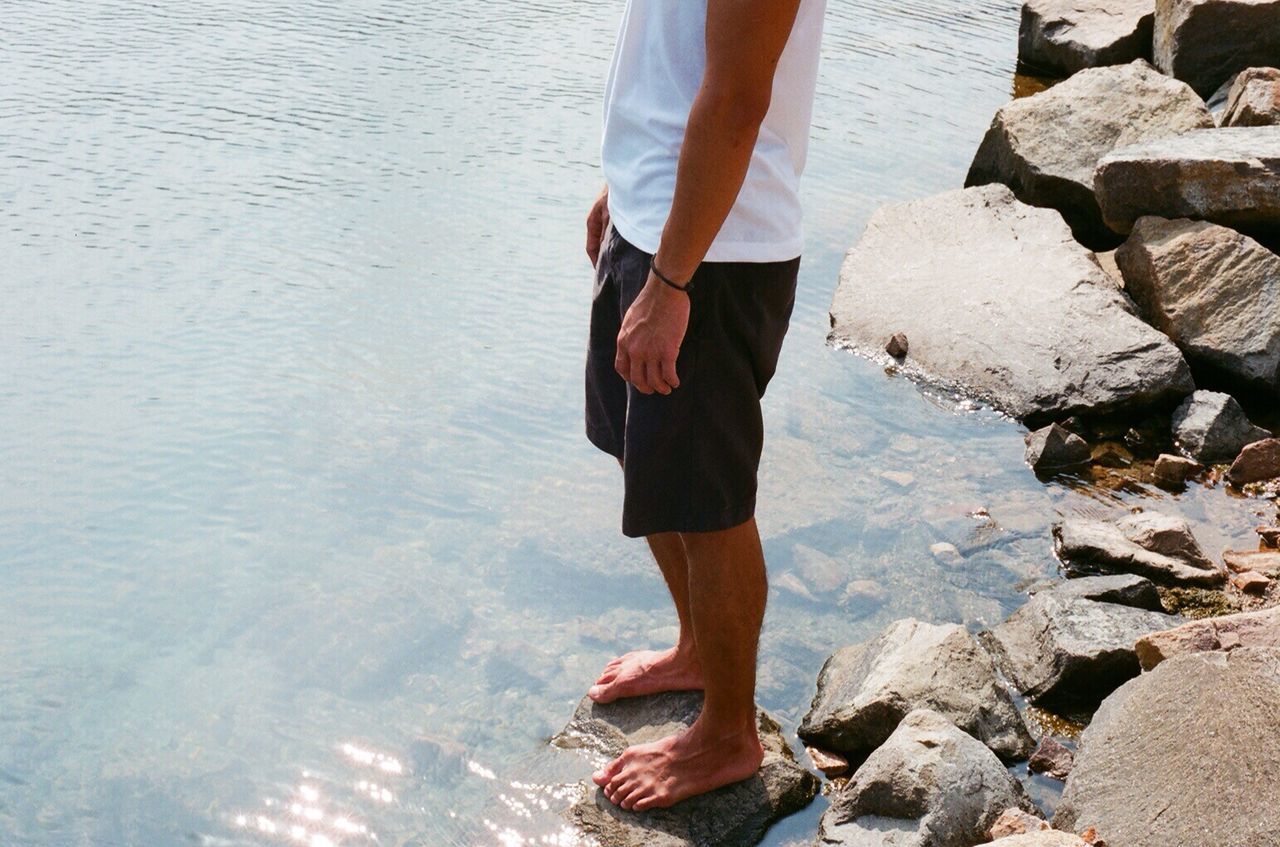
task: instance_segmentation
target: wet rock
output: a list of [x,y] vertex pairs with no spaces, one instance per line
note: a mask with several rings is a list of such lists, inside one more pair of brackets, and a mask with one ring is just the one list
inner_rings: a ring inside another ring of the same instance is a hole
[[1112,443],[1105,443],[1092,448],[1091,461],[1095,466],[1117,469],[1127,468],[1133,465],[1134,455],[1123,445]]
[[1028,0],[1022,5],[1018,57],[1021,64],[1039,72],[1066,77],[1086,68],[1120,64],[1143,58],[1150,58],[1154,7],[1154,0]]
[[1224,126],[1259,126],[1280,124],[1280,69],[1267,67],[1263,68],[1249,68],[1239,73],[1233,80],[1220,124]]
[[1167,415],[1151,415],[1125,431],[1123,440],[1125,445],[1136,454],[1153,458],[1171,445]]
[[[777,723],[766,712],[758,711],[760,737],[766,751],[762,768],[755,777],[690,799],[668,808],[629,813],[612,804],[595,785],[587,783],[587,795],[565,813],[583,833],[613,847],[704,847],[757,844],[772,823],[808,805],[819,790],[819,778],[797,764]],[[701,711],[702,695],[698,692],[676,692],[627,699],[600,705],[584,697],[566,728],[551,741],[561,748],[583,750],[600,762],[618,756],[626,747],[666,737],[689,726]]]
[[924,378],[958,387],[1033,425],[1089,410],[1097,414],[1157,404],[1189,394],[1193,387],[1187,364],[1167,338],[1138,319],[1088,251],[1076,244],[1058,213],[1021,204],[1004,185],[988,185],[879,209],[872,217],[860,241],[846,256],[832,308],[832,340],[874,356],[879,351],[885,327],[900,327],[912,338],[912,361]]
[[1269,547],[1275,548],[1280,547],[1280,526],[1272,527],[1264,526],[1260,526],[1255,529],[1256,533],[1260,536],[1262,543]]
[[1091,456],[1090,447],[1084,440],[1055,423],[1027,434],[1025,438],[1026,449],[1025,460],[1037,473],[1045,473],[1075,467],[1089,463]]
[[1250,423],[1239,403],[1229,394],[1198,389],[1174,411],[1172,422],[1175,437],[1180,447],[1200,462],[1210,463],[1232,461],[1246,445],[1269,438],[1270,432]]
[[1031,812],[1034,806],[1020,783],[1011,776],[997,757],[979,741],[955,727],[949,718],[928,709],[918,709],[905,716],[883,745],[875,750],[843,789],[831,797],[831,805],[820,820],[819,845],[856,845],[860,847],[966,847],[981,842],[1002,811],[1012,806]]
[[1095,248],[1113,247],[1119,239],[1104,222],[1094,192],[1094,171],[1100,158],[1113,149],[1215,125],[1203,101],[1186,85],[1161,74],[1142,59],[1123,65],[1085,70],[1033,97],[1018,98],[1000,107],[978,149],[966,179],[966,186],[1001,183],[1009,186],[1021,202],[1059,210],[1080,242]]
[[1068,574],[1129,573],[1144,576],[1157,582],[1204,586],[1219,586],[1225,582],[1225,573],[1208,558],[1192,534],[1189,526],[1183,519],[1152,512],[1145,512],[1128,516],[1116,522],[1073,516],[1054,525],[1053,532],[1056,552]]
[[1280,647],[1280,606],[1267,609],[1194,621],[1172,629],[1149,634],[1137,640],[1136,649],[1143,670],[1150,670],[1170,657],[1184,653],[1208,651],[1228,651],[1243,647]]
[[1036,815],[1015,807],[1004,811],[992,826],[988,833],[989,837],[994,840],[1010,836],[1042,831],[1051,829],[1049,823]]
[[1227,475],[1228,480],[1234,485],[1239,486],[1280,477],[1280,439],[1271,438],[1252,443],[1245,447],[1233,463]]
[[902,358],[906,356],[909,350],[909,343],[906,335],[900,332],[894,334],[889,340],[886,345],[886,352],[891,356],[895,358]]
[[1126,280],[1126,288],[1149,323],[1169,336],[1192,363],[1199,362],[1244,384],[1273,392],[1280,391],[1280,257],[1253,239],[1229,228],[1206,222],[1148,216],[1138,219],[1128,240],[1117,250],[1116,260]]
[[1246,571],[1241,573],[1235,574],[1231,577],[1231,584],[1240,591],[1244,593],[1263,594],[1271,584],[1272,580],[1266,576],[1256,571]]
[[1157,484],[1163,487],[1176,488],[1183,485],[1189,479],[1203,470],[1203,466],[1193,460],[1171,454],[1161,454],[1156,460],[1153,471],[1153,475]]
[[1065,781],[1074,763],[1074,755],[1070,749],[1049,736],[1043,736],[1036,750],[1029,759],[1028,765],[1030,772],[1043,774],[1052,778]]
[[956,546],[948,542],[938,542],[930,545],[930,552],[934,559],[940,563],[948,567],[957,567],[964,563],[964,556]]
[[1242,573],[1253,571],[1270,576],[1280,576],[1280,551],[1261,550],[1247,551],[1234,551],[1228,550],[1223,553],[1224,562],[1229,570],[1236,573]]
[[1116,149],[1100,159],[1094,178],[1095,193],[1107,225],[1118,232],[1128,234],[1136,220],[1146,215],[1206,220],[1241,229],[1275,230],[1280,224],[1280,127],[1238,127],[1198,130]]
[[959,727],[981,741],[1007,761],[1026,757],[1035,745],[1006,689],[999,682],[992,661],[966,629],[958,624],[935,625],[908,618],[895,622],[870,641],[838,650],[825,663],[819,675],[817,692],[797,734],[808,744],[836,752],[857,763],[888,738],[903,717],[916,708],[927,707],[947,716]]
[[1089,844],[1074,834],[1051,829],[1044,831],[1012,836],[991,842],[992,847],[1089,847]]
[[1231,845],[1235,847],[1269,847],[1280,830],[1280,684],[1280,649],[1242,648],[1229,653],[1196,653],[1176,656],[1125,685],[1103,703],[1085,733],[1053,823],[1061,830],[1089,824],[1098,827],[1111,847],[1168,847],[1172,845]]
[[816,748],[806,748],[815,767],[828,778],[833,778],[846,774],[850,769],[850,764],[846,759],[836,754]]
[[1156,5],[1153,33],[1153,57],[1155,65],[1164,72],[1187,82],[1202,96],[1209,96],[1223,82],[1240,71],[1252,66],[1266,66],[1280,56],[1280,0],[1159,0]]
[[1060,597],[1048,592],[1034,596],[1001,624],[980,634],[983,641],[997,658],[1006,674],[1022,693],[1039,705],[1094,705],[1125,681],[1141,671],[1133,646],[1139,637],[1177,625],[1181,619],[1171,615],[1079,598]]
[[847,567],[832,557],[808,546],[797,544],[793,549],[794,562],[796,570],[807,586],[815,593],[821,595],[828,595],[844,586],[848,576]]
[[1063,598],[1079,598],[1123,605],[1159,612],[1165,612],[1157,587],[1149,580],[1133,573],[1075,578],[1055,584],[1046,589],[1032,592],[1033,596],[1046,591]]

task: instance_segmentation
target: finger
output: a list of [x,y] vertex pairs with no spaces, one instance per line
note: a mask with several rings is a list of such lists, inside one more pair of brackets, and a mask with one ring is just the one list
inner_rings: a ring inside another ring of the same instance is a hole
[[667,395],[671,393],[671,388],[662,377],[662,368],[660,362],[656,361],[648,361],[645,366],[645,371],[646,381],[653,390],[662,395]]
[[645,362],[638,357],[631,360],[630,381],[640,392],[647,395],[653,393],[653,389],[649,384],[645,372]]
[[661,363],[661,379],[673,390],[679,387],[680,383],[676,369],[675,358],[664,358]]
[[618,341],[615,357],[615,370],[624,381],[630,381],[631,371],[631,364],[629,356],[623,343]]
[[586,251],[591,261],[593,266],[597,263],[602,237],[601,239],[602,228],[599,222],[599,216],[595,210],[587,217]]
[[602,209],[601,218],[601,226],[600,231],[602,234],[608,229],[611,219],[607,205]]

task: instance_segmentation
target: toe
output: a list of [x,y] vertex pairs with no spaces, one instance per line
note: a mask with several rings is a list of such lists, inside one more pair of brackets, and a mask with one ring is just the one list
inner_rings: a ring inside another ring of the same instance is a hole
[[623,790],[619,792],[619,801],[617,805],[626,810],[636,810],[637,804],[648,796],[648,787],[643,781],[638,781],[629,785]]

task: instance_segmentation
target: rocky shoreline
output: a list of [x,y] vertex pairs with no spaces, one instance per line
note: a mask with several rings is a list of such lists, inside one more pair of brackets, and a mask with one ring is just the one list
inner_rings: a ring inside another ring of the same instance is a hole
[[[1019,37],[1020,68],[1058,79],[998,109],[960,189],[878,210],[845,260],[831,309],[831,342],[884,363],[891,371],[989,404],[1027,425],[1026,462],[1046,481],[1119,488],[1157,486],[1173,497],[1193,484],[1275,505],[1280,490],[1280,393],[1280,69],[1280,0],[1026,0]],[[830,800],[812,844],[869,847],[1081,847],[1272,847],[1280,842],[1280,511],[1257,531],[1257,548],[1207,552],[1183,518],[1143,509],[1119,518],[1064,517],[1046,539],[1065,579],[1032,588],[1024,604],[996,626],[974,633],[959,625],[900,619],[869,640],[835,650],[817,674],[815,697],[797,732]],[[615,809],[591,788],[567,814],[581,832],[603,845],[743,845],[757,843],[772,822],[810,803],[820,782],[796,760],[775,721],[760,712],[769,755],[759,777],[656,814],[632,815]],[[602,754],[693,717],[697,695],[662,695],[611,709],[583,703],[555,744]],[[1018,772],[1025,770],[1066,783],[1051,818],[1038,809]]]

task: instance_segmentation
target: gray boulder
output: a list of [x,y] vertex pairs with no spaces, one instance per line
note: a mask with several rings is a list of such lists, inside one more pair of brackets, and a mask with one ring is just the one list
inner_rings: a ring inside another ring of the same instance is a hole
[[1270,437],[1270,432],[1250,423],[1239,403],[1229,394],[1198,389],[1174,411],[1172,422],[1175,438],[1184,451],[1201,463],[1231,462],[1246,445]]
[[1007,690],[999,682],[992,660],[963,626],[957,624],[933,625],[910,618],[896,621],[870,641],[839,650],[828,659],[820,673],[815,698],[797,733],[808,744],[839,753],[854,762],[861,761],[888,738],[906,714],[918,708],[928,708],[942,714],[1008,761],[1026,758],[1035,745]]
[[980,634],[1016,687],[1033,702],[1051,706],[1092,706],[1141,671],[1134,645],[1144,635],[1179,625],[1181,617],[1081,598],[1060,597],[1048,592],[1036,595],[997,626]]
[[1216,587],[1225,583],[1226,573],[1206,556],[1183,519],[1154,512],[1141,512],[1115,522],[1084,517],[1071,517],[1058,522],[1053,528],[1055,552],[1069,575],[1086,575],[1104,573],[1128,573],[1141,575],[1160,583],[1188,586]]
[[1280,438],[1269,438],[1264,440],[1255,442],[1246,446],[1232,464],[1227,475],[1229,481],[1236,487],[1280,477]]
[[1026,0],[1022,6],[1019,39],[1018,59],[1021,64],[1034,71],[1067,77],[1085,68],[1121,64],[1140,58],[1150,59],[1155,0]]
[[1079,598],[1123,605],[1159,612],[1165,611],[1158,589],[1149,579],[1133,574],[1118,574],[1114,575],[1090,576],[1071,579],[1030,593],[1034,595],[1048,592],[1062,598]]
[[947,717],[922,708],[907,715],[886,742],[871,754],[844,788],[832,796],[830,806],[821,819],[818,844],[852,847],[965,847],[985,841],[990,827],[1011,806],[1033,812],[1035,808],[1021,784],[1013,778],[996,756],[982,744],[957,728]]
[[1280,124],[1280,69],[1272,67],[1260,68],[1250,68],[1241,72],[1233,79],[1219,124],[1225,126],[1260,126]]
[[1280,649],[1242,648],[1229,653],[1198,653],[1175,656],[1122,687],[1103,703],[1082,736],[1076,762],[1053,820],[1055,826],[1068,831],[1091,825],[1105,836],[1108,847],[1169,847],[1173,845],[1202,845],[1206,847],[1273,847],[1280,832],[1280,686]]
[[1280,391],[1280,257],[1253,239],[1234,230],[1207,222],[1149,216],[1138,219],[1127,241],[1116,252],[1116,261],[1124,276],[1126,288],[1147,321],[1170,337],[1192,364],[1198,362],[1247,385],[1273,392]]
[[1100,160],[1094,176],[1094,189],[1106,224],[1119,233],[1128,233],[1137,219],[1145,215],[1207,220],[1238,228],[1273,230],[1280,226],[1280,126],[1204,129],[1115,149]]
[[1280,54],[1280,0],[1157,0],[1153,34],[1153,57],[1155,65],[1162,71],[1188,83],[1202,96],[1206,97],[1232,75],[1252,66],[1264,66],[1274,62]]
[[998,182],[1008,185],[1022,202],[1060,210],[1078,240],[1098,250],[1117,244],[1118,237],[1104,222],[1094,192],[1094,172],[1100,158],[1115,148],[1215,125],[1203,101],[1189,87],[1158,72],[1142,59],[1128,64],[1085,70],[1042,92],[1007,103],[998,110],[976,154],[966,179],[966,186]]
[[1055,423],[1041,429],[1028,433],[1024,440],[1026,445],[1025,460],[1031,468],[1040,474],[1088,464],[1092,455],[1090,447],[1083,439]]
[[832,340],[873,357],[881,354],[884,334],[891,328],[911,337],[911,360],[919,376],[966,391],[1033,425],[1082,412],[1103,413],[1151,405],[1182,397],[1194,388],[1186,361],[1167,338],[1141,321],[1088,251],[1075,242],[1059,213],[1022,204],[1004,185],[987,185],[878,209],[845,260],[831,310]]
[[[758,711],[758,728],[766,755],[757,776],[684,801],[669,808],[628,813],[611,803],[594,784],[586,783],[586,796],[565,813],[581,832],[613,847],[702,847],[756,845],[772,823],[808,805],[819,790],[819,778],[798,765],[778,725],[766,712]],[[551,742],[561,748],[582,750],[599,762],[618,756],[626,747],[671,735],[691,725],[702,708],[701,692],[674,692],[599,704],[584,697],[567,726]]]

